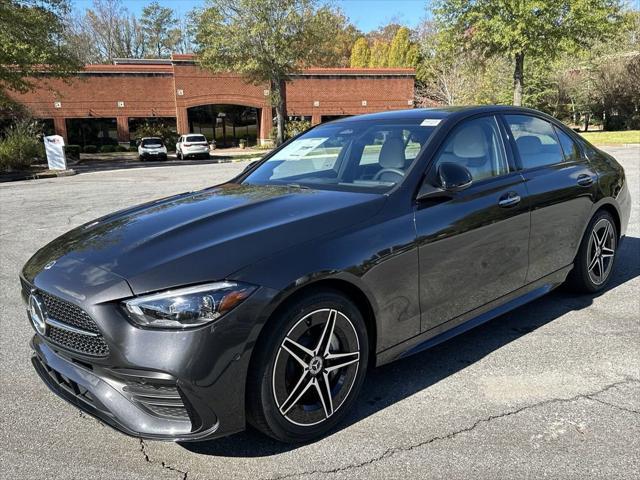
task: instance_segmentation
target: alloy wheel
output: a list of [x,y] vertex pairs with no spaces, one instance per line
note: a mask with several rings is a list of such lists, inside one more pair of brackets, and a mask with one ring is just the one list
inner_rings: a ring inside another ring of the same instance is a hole
[[291,423],[301,426],[309,426],[316,425],[330,418],[341,406],[347,398],[356,380],[360,363],[360,347],[357,333],[352,323],[346,315],[335,309],[326,308],[313,311],[299,320],[287,334],[279,347],[274,364],[272,382],[274,398],[281,415]]
[[589,240],[587,252],[587,269],[589,277],[595,285],[600,285],[606,281],[611,271],[615,254],[616,242],[615,233],[615,229],[611,223],[607,218],[601,218],[593,227]]

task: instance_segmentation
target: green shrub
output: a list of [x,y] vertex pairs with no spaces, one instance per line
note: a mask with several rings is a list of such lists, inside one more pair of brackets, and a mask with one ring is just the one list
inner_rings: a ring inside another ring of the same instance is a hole
[[116,146],[112,145],[103,145],[99,147],[98,151],[101,153],[111,153],[116,151]]
[[98,149],[95,145],[85,145],[83,148],[83,152],[87,154],[93,154],[97,153]]
[[66,157],[72,159],[78,160],[80,155],[81,149],[82,148],[78,145],[67,145],[64,147],[65,155]]
[[290,120],[286,123],[285,130],[285,139],[291,138],[311,128],[311,123],[307,120]]
[[121,145],[117,145],[115,148],[115,151],[118,152],[128,152],[129,150],[129,148]]
[[0,139],[0,170],[5,171],[20,170],[27,169],[36,158],[45,158],[44,145],[38,135],[40,128],[38,122],[28,119],[24,119],[18,121],[6,129]]
[[136,146],[130,146],[128,149],[129,152],[136,152],[138,151],[138,147]]

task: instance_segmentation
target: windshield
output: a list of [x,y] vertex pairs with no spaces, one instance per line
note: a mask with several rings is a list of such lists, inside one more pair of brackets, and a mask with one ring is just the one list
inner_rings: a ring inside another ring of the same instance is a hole
[[194,135],[190,136],[187,136],[186,141],[187,142],[206,142],[206,138],[204,136],[200,135]]
[[386,192],[403,180],[405,173],[413,163],[418,153],[436,127],[420,125],[420,120],[399,120],[395,123],[366,120],[323,125],[309,131],[287,145],[252,172],[242,183],[259,184],[294,184],[316,188],[332,188],[348,190]]
[[153,138],[149,138],[151,139],[146,139],[142,140],[141,145],[144,147],[161,147],[162,143],[161,139]]

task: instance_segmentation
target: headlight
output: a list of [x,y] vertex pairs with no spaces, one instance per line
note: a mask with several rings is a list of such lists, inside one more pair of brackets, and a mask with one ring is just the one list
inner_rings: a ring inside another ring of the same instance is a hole
[[124,307],[131,319],[137,324],[144,327],[179,329],[202,325],[213,321],[234,308],[247,298],[256,288],[250,285],[225,281],[180,289],[138,297],[124,302]]

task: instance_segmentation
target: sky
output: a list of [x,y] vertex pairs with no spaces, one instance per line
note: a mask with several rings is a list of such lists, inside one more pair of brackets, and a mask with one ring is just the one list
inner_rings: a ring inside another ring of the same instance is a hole
[[[332,3],[340,7],[357,27],[362,31],[366,33],[388,23],[392,20],[410,27],[415,27],[425,15],[426,0],[333,0]],[[172,8],[179,14],[183,14],[195,7],[199,7],[205,4],[205,0],[156,0],[162,5]],[[145,6],[153,0],[124,0],[124,4],[132,13],[139,14]],[[78,10],[86,9],[91,6],[93,0],[71,0]]]

